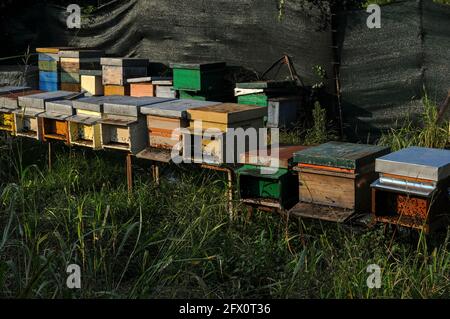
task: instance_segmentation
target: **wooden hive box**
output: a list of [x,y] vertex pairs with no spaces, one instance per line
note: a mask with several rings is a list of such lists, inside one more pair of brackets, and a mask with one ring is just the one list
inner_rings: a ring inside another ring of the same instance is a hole
[[171,78],[162,78],[160,79],[152,80],[152,82],[155,86],[155,95],[156,97],[167,98],[176,98],[178,97],[177,92],[174,88],[173,85],[173,79]]
[[378,178],[375,169],[375,159],[388,153],[390,148],[377,146],[336,142],[331,142],[295,153],[294,160],[299,165],[295,168],[299,173],[299,195],[300,201],[315,204],[346,209],[358,212],[367,213],[370,209],[371,196],[370,193],[370,184]]
[[13,111],[15,115],[16,135],[41,140],[43,139],[42,118],[39,118],[39,115],[45,112],[45,104],[48,102],[64,99],[70,99],[80,95],[72,92],[62,91],[56,91],[54,92],[48,92],[26,95],[22,95],[18,97],[18,104],[20,109]]
[[109,85],[123,86],[127,85],[127,79],[134,78],[143,77],[147,76],[148,68],[148,60],[144,59],[122,58],[102,58],[101,61],[103,76],[103,82],[104,86]]
[[29,87],[9,86],[5,86],[0,88],[0,131],[5,131],[12,135],[16,134],[15,133],[15,118],[13,112],[14,110],[18,109],[17,99],[18,95],[14,93],[23,93],[31,91]]
[[245,153],[241,155],[241,162],[246,164],[235,172],[238,179],[238,188],[241,200],[244,203],[251,206],[262,207],[273,209],[288,209],[298,202],[298,177],[296,172],[292,170],[294,152],[306,149],[308,148],[304,146],[287,145],[276,147],[270,147],[266,150],[256,150]]
[[[237,143],[232,142],[236,137],[229,135],[233,132],[229,130],[240,128],[245,130],[249,128],[259,129],[264,127],[264,116],[267,115],[267,108],[229,103],[226,103],[187,110],[190,121],[189,129],[190,133],[184,134],[183,139],[183,156],[184,160],[193,160],[200,163],[222,164],[226,162],[231,162],[236,163],[239,159]],[[226,154],[227,142],[229,137],[228,146],[234,144],[234,149],[231,154]],[[245,148],[243,152],[248,151],[249,143],[245,143]],[[208,132],[217,134],[206,134]]]
[[266,126],[270,128],[291,128],[297,124],[298,116],[300,112],[301,104],[301,98],[298,96],[289,96],[287,97],[272,98],[268,100],[268,118]]
[[114,96],[118,95],[123,96],[129,96],[130,94],[130,87],[128,84],[124,86],[114,85],[104,85],[104,95],[107,96]]
[[387,155],[376,160],[376,170],[381,176],[372,186],[372,213],[375,221],[391,224],[422,230],[427,233],[448,225],[450,214],[450,151],[417,147],[412,147]]
[[60,66],[59,51],[66,49],[73,49],[68,47],[48,47],[46,48],[36,48],[36,52],[38,53],[38,64],[40,72],[39,89],[43,91],[56,91],[60,89]]
[[173,85],[176,90],[209,93],[214,93],[223,91],[224,85],[224,75],[226,67],[226,63],[220,62],[218,63],[173,63],[169,66],[173,69]]
[[[148,148],[164,149],[168,151],[175,150],[176,152],[180,152],[182,148],[182,138],[181,129],[189,127],[188,115],[187,110],[194,108],[209,106],[217,104],[213,102],[202,102],[190,100],[183,100],[169,99],[165,102],[156,104],[150,108],[142,108],[141,113],[146,115],[149,140]],[[149,149],[148,149],[139,156],[143,158],[145,154],[150,154]]]
[[51,140],[62,141],[69,145],[70,141],[69,134],[69,129],[67,119],[73,115],[73,102],[69,100],[57,100],[55,101],[50,101],[46,102],[46,111],[38,115],[42,122],[42,135],[43,141],[47,141]]
[[105,149],[113,149],[125,151],[136,154],[146,148],[148,144],[148,137],[146,125],[146,120],[145,116],[141,115],[141,108],[146,107],[151,107],[152,105],[166,101],[166,99],[151,97],[143,98],[127,97],[123,97],[119,100],[109,101],[104,103],[104,114],[102,120],[100,121],[101,125],[102,147]]
[[141,77],[139,78],[131,78],[127,80],[127,82],[130,86],[130,96],[135,97],[154,97],[156,92],[155,87],[152,83],[152,78],[150,77]]
[[75,115],[67,119],[69,123],[69,131],[70,143],[73,145],[91,148],[95,150],[102,149],[101,136],[101,126],[100,121],[102,118],[104,103],[116,100],[120,101],[123,98],[119,96],[112,96],[108,97],[100,96],[98,97],[85,97],[73,101],[73,106],[75,110]]
[[81,90],[85,91],[86,95],[95,96],[99,96],[104,95],[104,87],[102,81],[102,74],[101,70],[80,70],[81,82]]

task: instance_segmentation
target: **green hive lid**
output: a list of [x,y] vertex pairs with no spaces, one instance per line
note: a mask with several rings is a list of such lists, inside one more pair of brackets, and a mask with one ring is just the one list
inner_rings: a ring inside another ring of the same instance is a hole
[[223,69],[227,66],[225,62],[216,62],[214,63],[172,63],[170,64],[170,68],[175,69],[183,69],[202,70],[219,69]]
[[278,169],[259,166],[253,165],[244,165],[235,171],[237,175],[251,176],[255,177],[271,179],[279,179],[284,175],[288,173],[289,171],[288,169],[280,168]]
[[375,161],[376,158],[388,154],[390,150],[389,147],[337,142],[331,142],[294,153],[294,162],[298,163],[332,167],[357,170],[356,169]]

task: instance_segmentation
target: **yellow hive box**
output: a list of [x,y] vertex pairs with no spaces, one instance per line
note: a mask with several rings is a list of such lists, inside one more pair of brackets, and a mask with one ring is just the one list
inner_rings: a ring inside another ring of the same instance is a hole
[[104,94],[104,88],[102,82],[102,77],[100,76],[88,75],[81,75],[81,89],[86,91],[90,94],[94,96],[99,96]]
[[230,103],[223,103],[225,104],[220,104],[188,110],[190,120],[200,120],[214,123],[229,124],[243,122],[255,119],[263,119],[267,114],[267,107],[262,107],[249,105],[245,105]]
[[104,88],[104,95],[107,96],[118,95],[125,96],[129,96],[130,94],[130,86],[128,85],[124,86],[112,85],[105,85]]
[[0,113],[0,131],[5,131],[13,134],[15,130],[15,123],[14,114],[10,113]]
[[70,143],[74,145],[92,148],[92,149],[97,150],[102,149],[101,138],[101,125],[95,119],[101,120],[101,113],[85,110],[78,109],[76,116],[72,117],[69,121],[69,129]]

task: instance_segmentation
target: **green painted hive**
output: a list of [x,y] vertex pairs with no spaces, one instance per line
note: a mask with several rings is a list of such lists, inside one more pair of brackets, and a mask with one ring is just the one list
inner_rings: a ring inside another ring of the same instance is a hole
[[175,90],[201,92],[205,93],[220,92],[224,89],[224,78],[226,63],[187,64],[175,63],[170,65],[173,70],[173,84]]
[[389,153],[390,149],[388,147],[337,142],[331,142],[294,153],[294,163],[340,168],[358,171],[357,170],[369,164],[373,164],[376,158],[380,157]]
[[278,169],[278,171],[272,174],[262,174],[260,166],[248,165],[244,165],[244,166],[236,170],[238,181],[239,192],[242,199],[266,199],[278,201],[283,208],[287,208],[292,205],[298,202],[298,178],[293,172],[286,169]]
[[238,97],[238,104],[254,105],[263,107],[267,107],[269,102],[269,98],[266,94],[262,93],[256,93],[258,94],[253,94],[243,95]]

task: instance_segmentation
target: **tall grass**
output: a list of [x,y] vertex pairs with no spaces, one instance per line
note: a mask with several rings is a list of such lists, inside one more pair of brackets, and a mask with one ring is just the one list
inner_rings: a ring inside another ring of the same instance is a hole
[[[31,158],[25,146],[22,152],[4,152],[4,143],[0,155],[18,169],[5,170],[2,162],[0,188],[0,297],[51,298],[308,298],[355,298],[416,297],[441,298],[450,296],[449,237],[430,242],[421,242],[402,237],[390,245],[390,237],[384,237],[382,227],[357,232],[337,225],[293,219],[288,223],[279,216],[261,212],[248,219],[243,208],[237,204],[238,217],[231,223],[226,207],[225,182],[220,175],[188,168],[170,167],[170,171],[176,173],[177,179],[163,179],[160,186],[154,185],[146,175],[137,176],[133,192],[128,195],[123,161],[108,158],[108,154],[59,149],[51,172],[45,168],[45,159],[28,169],[37,156]],[[382,267],[382,289],[367,289],[367,267],[371,263]],[[66,286],[68,264],[78,264],[81,268],[81,289],[70,290]],[[15,141],[9,148],[18,149],[20,143]],[[33,154],[41,154],[37,145]]]
[[382,135],[379,141],[379,145],[385,145],[390,146],[393,151],[398,150],[412,146],[417,146],[433,148],[445,148],[448,144],[450,140],[450,126],[449,122],[438,123],[438,117],[439,111],[437,105],[425,93],[423,100],[423,113],[419,123],[416,123],[409,119],[398,128],[394,128]]

